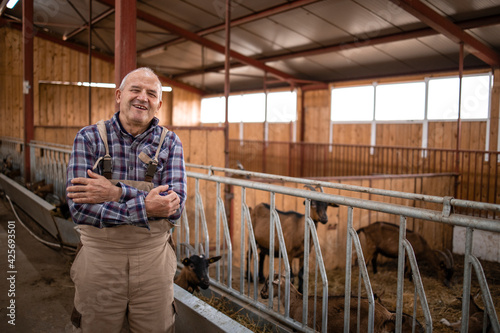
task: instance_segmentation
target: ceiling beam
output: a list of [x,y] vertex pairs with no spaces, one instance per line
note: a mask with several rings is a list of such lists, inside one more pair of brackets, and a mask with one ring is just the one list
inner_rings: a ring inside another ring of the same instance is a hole
[[[239,26],[239,25],[252,22],[261,19],[284,12],[316,2],[321,0],[297,0],[290,3],[275,6],[268,9],[245,16],[237,19],[231,20],[230,26],[233,27]],[[138,56],[145,52],[147,52],[159,48],[167,47],[176,43],[184,41],[184,38],[176,38],[176,39],[161,43],[138,51]],[[220,24],[204,29],[200,30],[195,33],[202,36],[224,30],[225,28],[225,24]]]
[[[195,33],[187,30],[162,19],[140,10],[137,10],[137,17],[142,20],[156,26],[176,34],[186,39],[204,46],[224,55],[225,53],[225,47],[206,38],[199,36]],[[238,52],[231,50],[229,50],[230,57],[248,65],[260,69],[269,74],[274,76],[283,81],[285,81],[292,85],[294,84],[295,78],[291,75],[269,66],[255,59],[246,56]],[[100,0],[98,1],[114,8],[114,0]]]
[[[431,28],[424,28],[411,31],[407,31],[399,33],[367,39],[315,48],[271,56],[266,56],[255,58],[262,62],[269,62],[290,59],[336,52],[352,49],[406,40],[420,38],[428,36],[437,35],[437,31]],[[472,29],[492,25],[497,25],[500,21],[500,15],[493,15],[459,22],[456,24],[463,29]],[[223,69],[223,65],[217,65],[206,68],[175,75],[173,77],[178,79],[195,75],[200,75],[209,72],[217,72]],[[239,63],[233,63],[231,68],[237,68],[243,66]]]
[[[111,15],[115,12],[115,8],[111,8],[102,13],[96,17],[92,19],[91,25],[94,25]],[[88,22],[85,22],[85,24],[74,30],[68,33],[63,36],[63,40],[65,41],[70,38],[74,36],[87,29],[89,25],[88,26]]]
[[1,0],[0,3],[0,16],[2,15],[5,10],[6,6],[8,2],[8,0]]
[[448,19],[442,16],[425,4],[418,0],[389,0],[396,4],[435,30],[457,43],[464,43],[468,48],[471,53],[492,67],[500,67],[500,56],[496,51],[466,32],[457,25]]

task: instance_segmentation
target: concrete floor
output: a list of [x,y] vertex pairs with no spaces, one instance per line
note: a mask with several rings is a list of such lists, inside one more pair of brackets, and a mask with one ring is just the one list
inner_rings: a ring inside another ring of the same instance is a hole
[[[17,221],[9,224],[9,221],[15,221],[15,217],[12,212],[8,203],[5,199],[0,199],[0,206],[0,332],[71,332],[70,314],[72,309],[74,288],[68,272],[73,258],[71,254],[50,248],[36,240]],[[8,230],[15,230],[15,261],[9,263],[8,250]],[[15,326],[8,323],[12,319],[7,315],[12,312],[8,307],[11,301],[15,301]],[[10,275],[15,275],[15,295],[10,294],[11,284],[7,279]],[[14,270],[9,267],[10,263],[15,265]],[[15,228],[8,228],[13,224]],[[14,274],[8,273],[15,270]]]

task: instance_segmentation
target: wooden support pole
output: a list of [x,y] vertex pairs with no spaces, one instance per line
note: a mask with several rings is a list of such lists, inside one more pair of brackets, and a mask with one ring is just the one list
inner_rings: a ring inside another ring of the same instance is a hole
[[24,174],[25,182],[31,181],[30,150],[28,145],[34,138],[34,106],[33,83],[34,72],[33,57],[34,44],[33,42],[35,33],[33,25],[33,0],[26,0],[22,2],[22,17],[23,57],[23,91],[24,125],[25,129],[24,138]]
[[137,64],[136,57],[136,25],[137,9],[135,0],[116,0],[115,5],[115,82],[117,89],[127,73],[136,68]]

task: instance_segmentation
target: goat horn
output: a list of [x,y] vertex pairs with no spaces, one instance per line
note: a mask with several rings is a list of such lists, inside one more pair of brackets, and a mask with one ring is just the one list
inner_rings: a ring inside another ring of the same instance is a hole
[[452,253],[449,249],[445,249],[445,250],[449,257],[451,262],[451,266],[454,267],[454,262]]
[[317,187],[320,191],[320,192],[324,193],[323,187],[320,185],[316,185],[316,189]]
[[304,187],[309,189],[313,191],[317,191],[316,190],[312,185],[305,184],[307,185],[304,185]]
[[186,243],[181,243],[182,247],[183,246],[187,249],[195,254],[199,255],[198,254],[198,250],[197,252],[194,247],[190,244]]

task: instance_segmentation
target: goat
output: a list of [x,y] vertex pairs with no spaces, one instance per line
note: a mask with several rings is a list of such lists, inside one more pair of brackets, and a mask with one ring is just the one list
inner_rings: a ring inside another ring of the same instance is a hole
[[[484,309],[481,309],[475,302],[475,298],[478,298],[479,292],[474,296],[470,295],[469,313],[468,332],[471,333],[479,333],[483,331],[488,333],[493,332],[493,328],[489,317],[487,317],[486,330],[483,330],[484,320]],[[461,320],[451,323],[443,317],[440,321],[443,324],[459,332],[461,331]]]
[[[293,258],[299,258],[301,264],[301,268],[299,274],[299,292],[302,292],[302,285],[304,250],[304,235],[305,217],[304,215],[294,211],[283,212],[278,210],[278,213],[285,241],[287,255],[291,267]],[[263,282],[265,279],[263,272],[264,260],[266,255],[269,255],[270,229],[269,231],[270,211],[270,206],[265,203],[260,203],[251,210],[251,220],[254,232],[256,244],[260,250],[259,255],[259,282]],[[334,207],[339,207],[335,204],[312,200],[311,203],[311,217],[316,227],[318,222],[325,224],[328,222],[327,209],[329,206]],[[279,252],[279,245],[276,235],[275,242],[275,253]],[[315,191],[314,187],[306,185],[310,189]]]
[[[327,332],[343,332],[344,322],[344,315],[345,297],[341,295],[328,295],[328,327]],[[373,333],[378,333],[395,332],[396,314],[391,312],[380,303],[375,300],[374,321]],[[303,296],[291,283],[290,290],[290,317],[302,323],[303,300]],[[314,317],[314,306],[315,298],[313,294],[308,297],[308,326],[313,328],[318,331],[321,331],[322,321],[321,315]],[[367,298],[360,298],[360,332],[367,331],[368,325],[368,317],[369,303]],[[350,332],[356,332],[357,322],[358,300],[358,296],[351,296],[350,305],[350,322],[349,324]],[[278,289],[281,296],[281,301],[284,307],[285,285],[285,279],[282,275],[281,280],[277,277],[273,282],[273,293],[275,297],[278,295]],[[412,332],[413,317],[403,313],[402,320],[402,332]],[[260,292],[262,299],[268,299],[268,281],[267,280]],[[423,326],[415,319],[415,332],[421,333],[425,332]],[[321,311],[322,307],[322,296],[316,296],[316,307],[317,311]]]
[[[376,261],[379,253],[390,258],[398,258],[399,226],[385,222],[376,222],[368,226],[357,230],[362,248],[366,265],[371,261],[374,275],[377,273],[377,265]],[[437,272],[438,276],[445,286],[450,287],[453,274],[453,258],[451,252],[445,253],[446,252],[431,249],[427,242],[422,236],[417,233],[406,229],[406,237],[412,246],[415,256],[418,261],[425,261],[429,263],[433,270]],[[405,274],[409,274],[409,261],[406,261],[405,270]]]
[[191,293],[197,292],[201,289],[207,289],[210,283],[208,273],[208,269],[209,265],[221,259],[221,256],[212,257],[207,259],[203,254],[197,254],[197,252],[191,245],[183,243],[182,245],[186,246],[189,250],[195,254],[185,258],[182,261],[184,266],[178,276],[176,277],[174,282],[179,286]]

